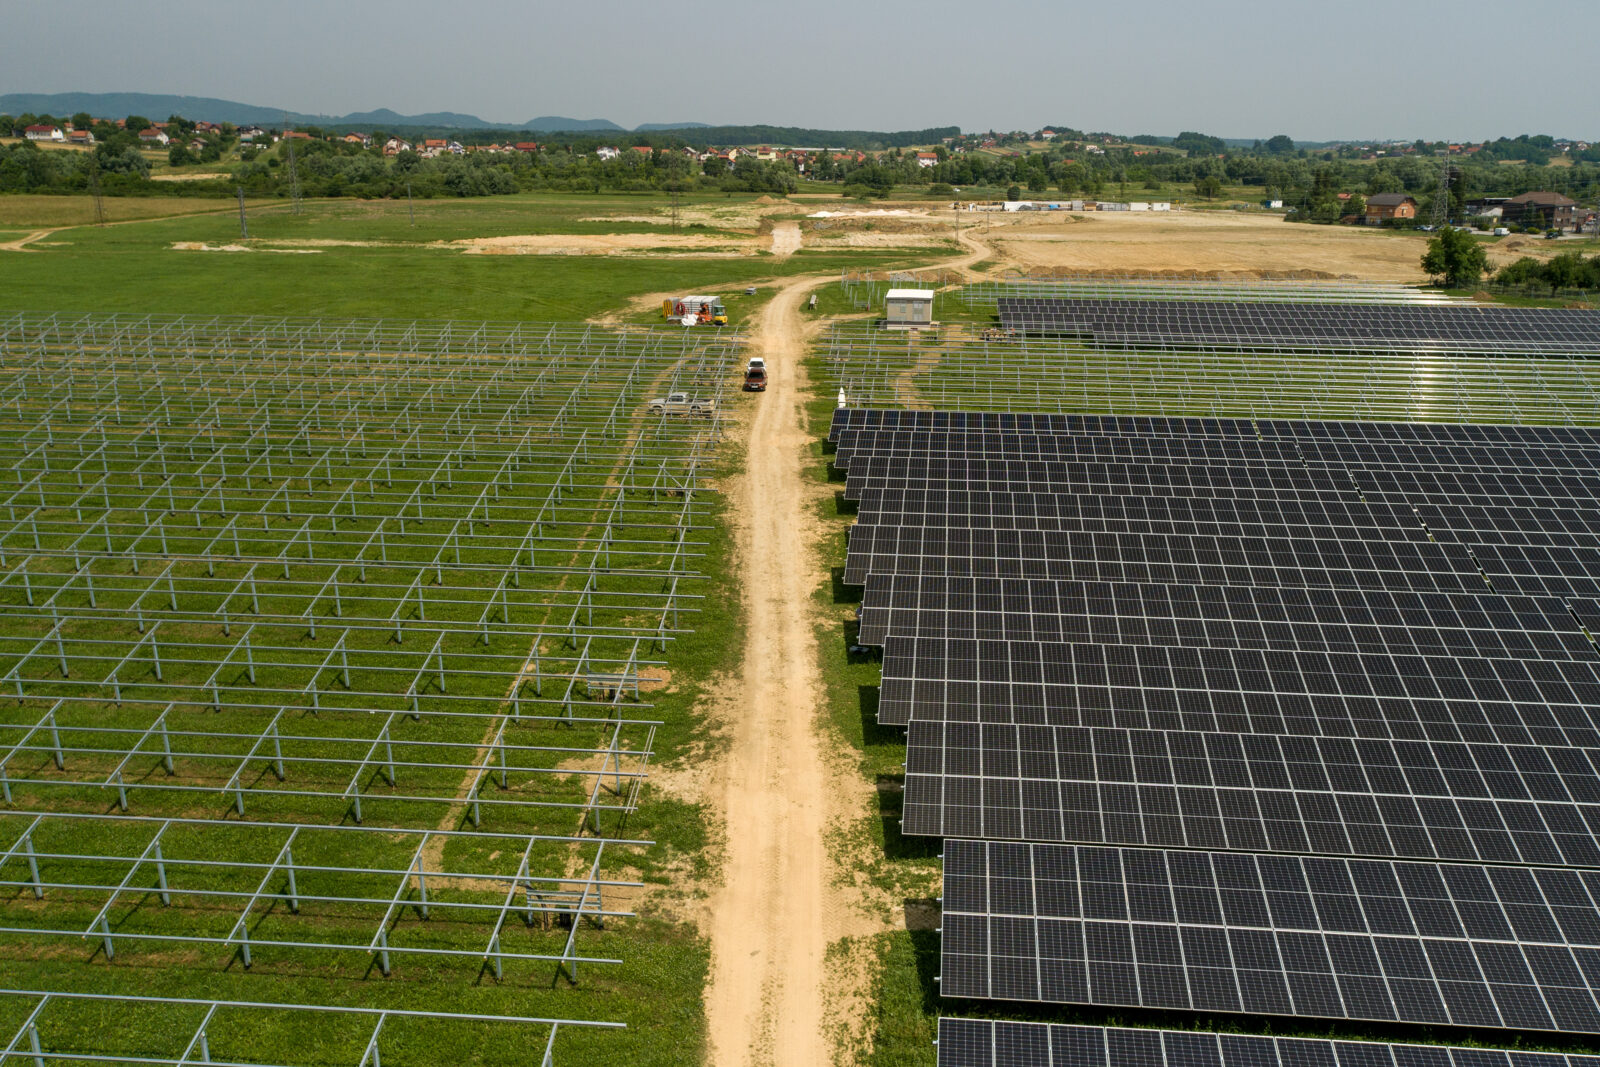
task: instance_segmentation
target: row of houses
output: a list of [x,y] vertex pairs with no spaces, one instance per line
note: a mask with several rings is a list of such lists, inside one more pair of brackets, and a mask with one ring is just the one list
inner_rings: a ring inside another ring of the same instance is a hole
[[[1481,198],[1465,202],[1464,213],[1467,217],[1492,219],[1503,225],[1538,226],[1549,229],[1578,230],[1592,223],[1594,213],[1581,211],[1576,202],[1559,193],[1544,191],[1534,191],[1507,198]],[[1368,225],[1380,225],[1393,220],[1406,220],[1417,218],[1418,204],[1414,197],[1403,193],[1378,193],[1367,198],[1363,222]]]
[[[692,148],[678,149],[689,161],[703,164],[711,160],[718,160],[731,167],[741,158],[752,158],[761,162],[790,161],[802,174],[808,169],[813,158],[826,153],[841,162],[865,163],[868,158],[867,153],[839,148],[775,148],[767,145],[753,148],[733,148],[698,151]],[[612,146],[602,146],[595,149],[595,155],[602,160],[618,159],[628,152],[649,158],[657,150],[650,146],[633,146],[627,150]],[[919,162],[924,155],[931,161],[920,165],[931,166],[938,161],[935,153],[918,153]]]

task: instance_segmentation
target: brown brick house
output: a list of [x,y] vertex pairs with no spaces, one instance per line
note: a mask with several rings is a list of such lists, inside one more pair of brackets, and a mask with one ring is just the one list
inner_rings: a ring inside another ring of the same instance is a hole
[[1365,221],[1366,225],[1377,225],[1393,219],[1414,219],[1417,213],[1417,204],[1415,199],[1408,194],[1398,193],[1377,193],[1367,198],[1366,202]]
[[1505,202],[1502,212],[1502,220],[1508,224],[1530,225],[1567,230],[1571,229],[1575,223],[1574,213],[1577,205],[1573,200],[1554,192],[1535,191],[1522,194]]

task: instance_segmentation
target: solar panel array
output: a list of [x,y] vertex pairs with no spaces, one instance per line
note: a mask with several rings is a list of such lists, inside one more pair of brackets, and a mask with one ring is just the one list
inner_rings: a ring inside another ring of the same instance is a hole
[[1600,1057],[1577,1054],[1284,1037],[989,1020],[941,1018],[938,1025],[939,1067],[1597,1067]]
[[1468,305],[1364,305],[1325,303],[1279,303],[1209,300],[1127,300],[1123,299],[1000,297],[996,303],[1003,328],[1023,333],[1086,336],[1098,342],[1117,344],[1155,343],[1168,345],[1295,344],[1356,348],[1450,348],[1456,346],[1499,346],[1522,351],[1593,352],[1600,348],[1600,312],[1583,309],[1538,309]]
[[[830,433],[857,514],[843,577],[864,587],[858,640],[884,649],[878,721],[908,728],[903,832],[946,837],[941,990],[944,996],[1600,1033],[1600,605],[1600,432],[1584,428],[907,412],[840,410]],[[1049,1063],[1097,1029],[946,1021],[940,1063]],[[1294,1051],[1335,1062],[1327,1042]]]

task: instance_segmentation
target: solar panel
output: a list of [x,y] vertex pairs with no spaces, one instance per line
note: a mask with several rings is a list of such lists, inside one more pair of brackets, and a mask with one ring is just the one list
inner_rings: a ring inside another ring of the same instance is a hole
[[1039,495],[1088,493],[1193,496],[1299,494],[1348,494],[1361,489],[1345,471],[1284,465],[1260,466],[1212,464],[1197,465],[1124,463],[953,457],[940,459],[887,457],[859,458],[846,477],[845,499],[858,501],[868,489],[890,490],[927,488],[960,489],[975,492],[1013,492]]
[[912,527],[857,527],[851,530],[843,581],[857,586],[876,573],[1228,585],[1398,589],[1425,592],[1472,592],[1486,589],[1476,563],[1464,546],[1426,541],[1348,541],[1336,537],[1312,538],[1184,535],[1176,533],[1052,533]]
[[845,407],[834,410],[827,439],[834,442],[847,430],[1032,434],[1096,434],[1296,438],[1481,444],[1600,446],[1600,429],[1585,427],[1324,420],[1242,419],[1236,418],[1070,414],[1026,412],[935,411]]
[[1224,436],[1255,436],[1256,430],[1252,420],[1197,417],[1134,416],[1008,412],[932,411],[839,407],[832,414],[828,439],[833,442],[846,430],[939,431],[1017,433],[1094,433],[1215,435]]
[[840,432],[833,464],[846,469],[862,458],[881,456],[936,457],[960,455],[1146,462],[1179,462],[1286,463],[1336,466],[1360,465],[1407,469],[1418,465],[1521,470],[1571,469],[1590,472],[1600,466],[1600,449],[1591,444],[1547,442],[1439,441],[1432,440],[1218,436],[1008,433],[975,431],[852,429]]
[[903,832],[912,835],[1300,853],[1600,867],[1600,750],[1487,744],[931,721],[913,718],[908,727]]
[[[1391,652],[1407,655],[1481,656],[1533,660],[1588,660],[1597,650],[1567,601],[1552,597],[1530,597],[1480,593],[1419,595],[1386,590],[1180,585],[901,575],[868,575],[859,609],[858,643],[880,647],[889,635],[1049,642],[1074,641],[1116,645],[1182,645],[1199,648],[1247,648],[1334,652]],[[1588,602],[1590,610],[1593,629],[1600,629],[1600,611]]]
[[1343,737],[1600,748],[1600,657],[1565,662],[1442,656],[1398,656],[1386,652],[1334,653],[1287,650],[989,641],[960,637],[890,637],[886,642],[878,721],[901,726],[913,720]]
[[[874,489],[861,492],[857,524],[1067,531],[1175,531],[1199,534],[1318,534],[1357,539],[1422,539],[1425,535],[1417,511],[1407,506],[1364,502],[1352,491],[1322,495],[1245,493],[1199,497],[1169,497],[1151,494],[1051,493],[999,492],[962,488],[936,489]],[[1545,521],[1553,537],[1568,529],[1567,538],[1582,536],[1583,513],[1548,509],[1539,513],[1506,514],[1502,524],[1509,526]],[[1485,515],[1480,522],[1490,524],[1498,516]],[[1442,514],[1435,519],[1442,527],[1447,520]]]
[[1367,349],[1450,349],[1464,345],[1489,350],[1491,346],[1525,351],[1600,352],[1600,311],[1467,306],[1304,304],[1096,299],[1057,299],[1002,297],[997,302],[1002,327],[1024,334],[1080,336],[1108,345],[1305,345]]
[[1596,1067],[1600,1058],[1589,1055],[1460,1047],[1166,1030],[1085,1026],[1054,1023],[941,1017],[938,1022],[937,1067]]
[[1186,852],[954,840],[945,843],[940,989],[943,996],[1572,1031],[1600,1033],[1600,871],[1207,852]]

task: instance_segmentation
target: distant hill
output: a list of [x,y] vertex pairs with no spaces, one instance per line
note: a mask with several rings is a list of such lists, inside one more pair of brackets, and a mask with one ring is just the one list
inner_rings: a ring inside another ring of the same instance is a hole
[[[449,112],[404,115],[387,108],[341,115],[314,115],[214,98],[163,94],[74,92],[53,94],[0,93],[0,113],[15,115],[27,113],[64,117],[84,111],[98,118],[118,118],[137,114],[159,121],[174,113],[195,120],[233,123],[237,125],[274,125],[284,123],[330,127],[356,127],[454,129],[511,129],[541,132],[630,132],[606,118],[576,119],[560,116],[541,116],[520,124],[490,122],[472,114]],[[647,123],[636,128],[639,132],[707,128],[705,122]]]
[[[141,115],[158,121],[176,113],[195,120],[251,125],[283,122],[285,109],[249,105],[215,98],[141,93],[75,93],[33,94],[16,93],[0,95],[0,112],[15,115],[30,113],[63,117],[84,111],[98,118],[120,118],[130,115]],[[304,117],[288,112],[290,121],[305,121]]]
[[594,119],[580,120],[557,116],[543,116],[529,120],[518,128],[538,132],[594,132],[613,131],[626,132],[624,128],[606,119]]
[[118,118],[138,114],[158,121],[175,114],[194,120],[233,123],[237,125],[277,125],[286,121],[296,125],[346,126],[371,125],[443,127],[469,129],[501,126],[467,114],[444,112],[408,116],[386,109],[337,116],[308,114],[214,98],[159,94],[127,93],[84,93],[30,94],[15,93],[0,95],[0,112],[15,115],[24,113],[45,114],[62,117],[84,111],[98,118]]
[[604,118],[579,119],[545,115],[520,124],[492,123],[470,114],[447,112],[407,115],[385,108],[342,115],[314,115],[214,98],[144,93],[73,93],[50,94],[0,93],[0,112],[14,116],[29,113],[63,117],[84,111],[100,119],[139,115],[159,121],[174,113],[192,120],[268,126],[286,123],[299,126],[314,125],[329,129],[383,129],[391,132],[434,131],[435,136],[449,130],[513,130],[547,134],[608,135],[635,132],[667,133],[693,130],[697,138],[720,144],[776,144],[862,148],[879,148],[938,142],[941,137],[960,133],[957,127],[895,132],[825,130],[774,126],[719,126],[702,122],[644,123],[632,131]]
[[312,120],[321,125],[361,125],[377,127],[414,126],[466,128],[496,128],[499,124],[490,123],[472,115],[449,112],[442,112],[413,115],[402,115],[384,107],[373,111],[353,113],[337,117],[324,117]]

